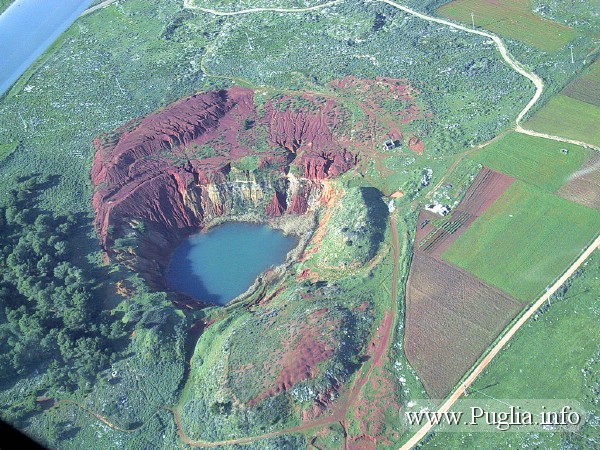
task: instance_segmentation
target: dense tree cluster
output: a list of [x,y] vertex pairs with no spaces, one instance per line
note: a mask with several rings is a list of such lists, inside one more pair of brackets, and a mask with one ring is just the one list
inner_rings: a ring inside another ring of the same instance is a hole
[[33,177],[20,183],[10,192],[4,206],[0,210],[0,382],[6,382],[32,373],[47,372],[51,385],[65,389],[87,386],[89,381],[93,381],[98,371],[107,366],[113,351],[112,343],[124,336],[123,324],[102,310],[102,300],[98,295],[92,267],[75,264],[77,250],[70,239],[79,223],[75,216],[57,216],[33,206],[41,185]]

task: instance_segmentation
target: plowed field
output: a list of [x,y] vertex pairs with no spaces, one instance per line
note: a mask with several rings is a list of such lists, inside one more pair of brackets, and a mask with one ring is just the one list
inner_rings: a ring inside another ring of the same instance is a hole
[[442,399],[446,396],[512,318],[517,314],[521,307],[521,304],[502,291],[487,284],[470,274],[450,264],[420,252],[416,252],[411,269],[407,292],[406,329],[405,341],[407,358],[417,371],[428,393],[434,398]]

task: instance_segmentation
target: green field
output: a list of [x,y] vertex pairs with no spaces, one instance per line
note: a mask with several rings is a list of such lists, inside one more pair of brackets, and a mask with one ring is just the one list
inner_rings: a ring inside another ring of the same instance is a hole
[[593,64],[591,65],[587,71],[568,85],[562,92],[563,94],[575,99],[595,106],[600,107],[600,60],[598,60]]
[[504,290],[518,299],[529,302],[538,297],[566,268],[595,236],[600,228],[600,212],[568,201],[517,180],[498,200],[476,220],[442,256],[446,260],[467,270],[484,280]]
[[470,24],[472,23],[471,13],[474,13],[474,19],[476,27],[481,27],[504,36],[518,40],[547,52],[555,52],[563,48],[571,41],[577,37],[577,32],[571,28],[543,18],[533,13],[531,1],[515,0],[505,0],[501,2],[496,2],[489,0],[456,0],[438,9],[438,13],[451,19]]
[[558,135],[567,138],[578,140],[600,146],[600,128],[598,125],[600,122],[600,108],[590,104],[560,94],[551,98],[545,106],[539,111],[527,122],[527,126],[536,131],[545,133]]
[[[587,411],[598,415],[597,391],[600,380],[598,352],[600,329],[600,312],[597,295],[600,289],[600,253],[596,251],[581,270],[567,282],[568,288],[562,290],[552,298],[551,307],[547,305],[514,336],[509,347],[499,354],[489,367],[473,385],[469,398],[489,400],[489,396],[499,399],[550,398],[579,401]],[[438,433],[422,449],[493,448],[544,448],[548,449],[569,448],[595,448],[589,439],[600,442],[600,429],[586,423],[576,434],[570,433]]]
[[[487,146],[472,156],[474,160],[484,165],[552,192],[556,191],[567,181],[568,177],[582,166],[590,155],[590,151],[578,146],[517,133],[510,133],[501,139]],[[568,149],[568,154],[561,153],[561,149]]]
[[8,144],[0,144],[0,162],[2,161],[15,151],[18,146],[18,143],[10,143]]
[[14,0],[0,0],[0,13],[1,13],[9,7],[11,3],[13,3]]
[[589,68],[587,72],[583,75],[583,77],[593,81],[600,82],[600,59],[597,59]]

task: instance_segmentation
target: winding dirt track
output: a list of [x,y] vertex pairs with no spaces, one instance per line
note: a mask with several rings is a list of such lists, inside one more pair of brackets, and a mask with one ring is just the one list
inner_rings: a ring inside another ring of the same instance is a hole
[[[515,131],[525,134],[557,141],[569,143],[595,149],[600,152],[600,147],[584,142],[538,132],[524,128],[521,124],[523,119],[539,100],[544,90],[544,82],[535,72],[529,72],[511,55],[503,41],[495,34],[466,26],[446,20],[424,14],[391,0],[375,0],[389,5],[421,19],[443,25],[469,33],[489,38],[494,42],[500,54],[505,62],[518,73],[528,79],[534,84],[536,91],[534,95],[518,115],[515,120]],[[345,0],[334,0],[310,7],[302,8],[272,8],[264,7],[225,12],[207,8],[198,7],[194,5],[194,0],[184,0],[184,8],[194,9],[218,16],[232,16],[263,12],[297,13],[313,11],[344,2]]]
[[[506,63],[518,73],[531,81],[535,87],[535,94],[517,116],[515,120],[515,131],[524,134],[577,145],[594,149],[600,151],[600,147],[584,142],[538,132],[524,128],[521,123],[524,118],[539,100],[544,90],[544,82],[539,76],[532,72],[528,72],[517,60],[513,58],[503,41],[497,36],[488,32],[468,27],[439,18],[426,15],[391,0],[376,0],[394,7],[414,16],[427,21],[447,26],[469,33],[489,38],[493,41],[501,56]],[[473,382],[518,330],[580,266],[600,244],[600,235],[567,270],[547,292],[531,306],[492,349],[480,364],[475,367],[462,386],[456,389],[438,411],[447,411]],[[194,7],[193,0],[184,0],[184,7],[197,9],[207,13],[223,16],[232,16],[264,11],[287,13],[295,13],[315,10],[340,3],[344,0],[335,0],[311,7],[299,9],[277,8],[258,8],[229,12],[218,11],[211,9]],[[432,428],[432,424],[426,424],[408,441],[402,446],[402,450],[412,449]]]
[[[400,253],[398,240],[396,218],[392,214],[391,223],[394,253],[394,270],[392,280],[391,325],[382,326],[381,338],[377,343],[369,369],[359,376],[344,400],[339,403],[332,414],[293,428],[265,434],[217,442],[195,441],[185,434],[181,424],[179,410],[173,410],[180,438],[188,445],[196,447],[214,447],[231,444],[243,444],[275,436],[319,428],[338,423],[345,429],[346,414],[356,400],[362,388],[369,379],[374,367],[387,352],[392,336],[397,313],[397,281],[399,273],[399,257]],[[515,131],[525,134],[587,147],[600,151],[600,148],[584,142],[546,134],[526,129],[521,126],[521,121],[538,101],[544,90],[543,80],[533,72],[529,72],[516,60],[512,57],[502,40],[494,34],[471,28],[442,19],[424,14],[390,0],[375,0],[389,5],[427,21],[451,27],[469,33],[489,38],[493,41],[505,62],[521,75],[527,78],[534,84],[537,91],[515,119]],[[488,365],[520,328],[581,265],[600,245],[600,235],[581,255],[540,299],[533,304],[503,336],[472,371],[463,384],[457,388],[440,408],[439,412],[448,411],[463,394],[466,389]],[[294,9],[284,8],[255,8],[237,11],[226,12],[205,8],[196,7],[191,0],[184,0],[184,7],[220,16],[231,16],[262,12],[299,13],[316,10],[341,3],[347,0],[335,0],[311,7]],[[434,427],[429,423],[425,425],[402,446],[402,450],[412,449]],[[73,403],[112,428],[124,432],[136,431],[120,428],[102,416],[73,401],[63,400],[63,402]],[[117,0],[107,0],[85,11],[82,16],[91,13],[112,3]]]
[[107,0],[100,3],[98,4],[89,8],[83,12],[80,16],[81,17],[82,17],[105,7],[117,1],[118,0]]
[[[390,230],[392,237],[394,264],[391,295],[390,310],[381,323],[373,340],[373,347],[370,352],[370,363],[366,372],[361,367],[362,372],[358,375],[356,380],[349,390],[341,396],[336,403],[333,412],[328,415],[302,424],[296,427],[258,435],[214,442],[192,439],[186,434],[182,426],[179,408],[172,409],[176,424],[178,434],[184,443],[193,447],[201,447],[210,448],[224,445],[245,444],[277,436],[321,428],[338,423],[346,430],[346,419],[348,412],[355,404],[363,388],[370,378],[374,369],[382,362],[382,358],[387,354],[393,335],[397,318],[397,285],[399,273],[400,255],[400,245],[398,236],[396,216],[392,214],[390,218]],[[345,442],[344,448],[348,448],[348,442]]]

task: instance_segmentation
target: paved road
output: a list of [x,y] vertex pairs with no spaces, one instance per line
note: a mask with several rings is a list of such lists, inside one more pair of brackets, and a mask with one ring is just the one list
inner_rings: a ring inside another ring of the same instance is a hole
[[[438,411],[442,413],[449,410],[465,391],[485,369],[493,359],[506,345],[514,335],[538,310],[575,272],[584,262],[600,245],[600,235],[566,271],[543,296],[538,299],[519,319],[504,335],[501,339],[475,368],[461,386],[459,386],[439,409]],[[433,426],[428,422],[408,441],[401,448],[401,450],[408,450],[412,448],[432,430]]]

